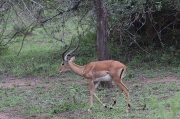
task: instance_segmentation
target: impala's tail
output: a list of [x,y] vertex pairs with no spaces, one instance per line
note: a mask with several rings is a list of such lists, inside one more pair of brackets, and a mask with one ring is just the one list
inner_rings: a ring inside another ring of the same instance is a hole
[[121,79],[125,77],[126,75],[126,69],[122,68],[121,70],[120,77]]

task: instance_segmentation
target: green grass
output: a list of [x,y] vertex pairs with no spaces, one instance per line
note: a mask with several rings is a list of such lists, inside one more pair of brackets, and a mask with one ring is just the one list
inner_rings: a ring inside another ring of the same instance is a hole
[[[113,110],[105,109],[94,99],[94,103],[92,111],[88,114],[87,110],[89,106],[89,90],[88,86],[81,85],[86,82],[86,81],[78,76],[74,76],[74,74],[62,75],[63,78],[57,79],[58,78],[48,79],[50,78],[43,79],[39,79],[37,84],[30,86],[32,88],[21,88],[17,87],[13,88],[0,88],[0,110],[9,111],[16,111],[18,115],[22,115],[25,117],[29,117],[50,118],[54,117],[59,119],[58,115],[60,115],[64,118],[69,118],[73,116],[74,118],[83,119],[88,118],[86,117],[93,118],[107,119],[110,118],[146,118],[150,119],[152,118],[156,119],[161,118],[167,119],[172,118],[179,118],[180,106],[180,83],[171,82],[171,83],[139,84],[139,81],[135,81],[133,85],[128,85],[133,81],[126,81],[125,84],[130,88],[131,105],[133,109],[135,108],[136,110],[131,110],[127,117],[126,108],[126,100],[124,92],[118,100]],[[104,102],[109,106],[110,103],[117,94],[117,89],[115,86],[110,90],[106,88],[100,91],[97,91],[97,96]],[[142,108],[145,103],[147,107],[145,111],[136,109]],[[67,113],[64,116],[63,113]]]
[[[21,114],[25,116],[37,116],[42,114],[45,115],[51,115],[67,111],[72,111],[80,109],[79,105],[80,106],[86,106],[86,104],[80,101],[83,99],[85,95],[82,95],[78,94],[80,90],[86,90],[81,87],[77,87],[77,88],[73,85],[69,86],[69,87],[61,85],[61,81],[57,79],[52,79],[57,83],[53,83],[49,84],[47,81],[43,81],[39,84],[33,87],[32,85],[32,89],[14,88],[11,89],[7,88],[0,88],[0,101],[1,99],[0,106],[0,110],[15,110],[19,112]],[[46,87],[45,85],[51,85]],[[66,94],[63,93],[66,92]]]

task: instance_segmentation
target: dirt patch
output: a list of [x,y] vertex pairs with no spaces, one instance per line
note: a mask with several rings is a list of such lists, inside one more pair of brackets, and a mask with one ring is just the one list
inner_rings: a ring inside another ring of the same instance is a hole
[[9,112],[0,112],[0,119],[24,119],[22,116],[15,114],[11,112],[7,113]]
[[77,112],[75,111],[67,112],[63,112],[59,114],[56,114],[52,117],[56,118],[54,117],[64,117],[70,119],[74,119],[76,117],[81,117],[82,115],[86,115],[87,119],[90,115],[89,112],[85,111],[81,111],[81,110]]
[[150,85],[158,83],[163,83],[168,84],[172,82],[180,83],[180,79],[176,77],[158,77],[156,78],[152,78],[146,79],[148,78],[138,80],[134,82],[127,81],[126,84],[131,85],[135,84],[146,85]]
[[60,81],[59,82],[58,78],[53,78],[47,77],[49,78],[41,77],[30,77],[20,78],[9,76],[4,76],[0,78],[0,88],[18,88],[29,89],[33,89],[39,87],[49,88],[50,87],[56,85],[62,85]]
[[[76,81],[74,80],[62,80],[62,82],[54,83],[55,82],[57,82],[57,78],[53,79],[49,79],[47,84],[41,83],[46,80],[44,78],[30,77],[23,78],[11,77],[7,76],[2,78],[4,79],[0,81],[0,87],[7,88],[24,88],[29,89],[35,86],[38,86],[43,84],[45,88],[50,86],[52,81],[54,82],[53,83],[52,85],[56,84],[63,85],[69,85],[74,83],[78,83],[73,81]],[[141,79],[137,81],[133,82],[129,81],[122,81],[129,85],[136,83],[136,84],[149,85],[157,83],[165,83],[170,84],[168,83],[175,82],[180,83],[180,79],[176,77],[160,77],[156,78],[146,79]],[[80,79],[82,80],[78,80],[78,82],[79,84],[84,86],[88,86],[88,84],[86,80],[87,79]]]
[[39,80],[34,79],[24,78],[21,79],[13,77],[3,77],[5,78],[1,81],[0,82],[0,87],[3,88],[16,88],[14,87],[23,88],[30,88],[39,82],[37,81]]
[[48,44],[48,42],[37,42],[37,44],[41,45]]
[[178,77],[166,77],[160,78],[162,77],[158,78],[154,78],[146,81],[143,83],[148,84],[160,83],[164,83],[168,84],[172,82],[180,82],[180,79],[176,78]]

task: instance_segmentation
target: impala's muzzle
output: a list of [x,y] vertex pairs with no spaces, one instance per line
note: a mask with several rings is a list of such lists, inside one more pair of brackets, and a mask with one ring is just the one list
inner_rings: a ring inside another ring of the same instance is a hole
[[57,71],[57,75],[60,75],[61,73],[61,71]]

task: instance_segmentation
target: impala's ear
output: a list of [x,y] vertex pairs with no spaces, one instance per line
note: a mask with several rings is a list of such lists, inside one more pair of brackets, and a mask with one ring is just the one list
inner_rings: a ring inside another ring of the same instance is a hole
[[75,56],[71,57],[69,61],[72,62],[75,60]]

